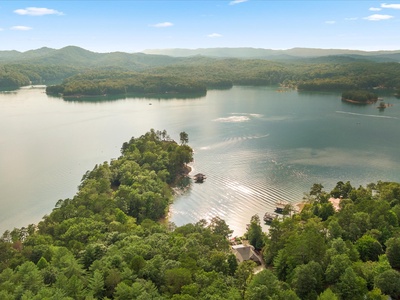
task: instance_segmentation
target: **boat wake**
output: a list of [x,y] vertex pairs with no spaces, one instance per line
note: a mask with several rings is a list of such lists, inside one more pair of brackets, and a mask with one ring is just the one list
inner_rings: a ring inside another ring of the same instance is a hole
[[342,111],[336,111],[336,113],[345,114],[361,116],[368,117],[380,118],[393,119],[400,119],[400,118],[391,116],[374,115],[366,114],[355,113]]

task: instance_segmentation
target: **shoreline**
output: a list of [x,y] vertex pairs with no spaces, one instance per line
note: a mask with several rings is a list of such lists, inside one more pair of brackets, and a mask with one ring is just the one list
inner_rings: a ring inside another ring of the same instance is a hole
[[342,101],[350,103],[359,104],[373,104],[377,102],[377,100],[371,101],[367,101],[365,102],[351,99],[343,98],[342,97]]
[[171,201],[167,207],[165,215],[166,216],[159,220],[159,222],[164,224],[168,224],[171,216],[171,212],[170,208],[174,201],[176,197],[182,195],[189,189],[190,185],[191,184],[185,185],[187,186],[180,187],[176,184],[185,178],[190,178],[189,174],[195,169],[193,167],[189,165],[185,165],[182,169],[179,175],[174,183],[170,185],[170,187],[172,191],[172,197]]

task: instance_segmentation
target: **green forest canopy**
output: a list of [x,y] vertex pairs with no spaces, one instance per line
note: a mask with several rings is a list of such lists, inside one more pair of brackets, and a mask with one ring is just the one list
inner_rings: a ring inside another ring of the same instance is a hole
[[[377,88],[388,89],[400,88],[400,69],[397,62],[381,62],[344,56],[331,56],[283,61],[276,61],[260,59],[214,58],[198,56],[181,58],[158,55],[115,53],[105,54],[95,53],[75,47],[67,47],[60,50],[45,49],[41,52],[23,59],[3,60],[0,64],[0,89],[13,88],[31,84],[43,84],[50,85],[64,81],[61,86],[48,92],[57,94],[61,91],[67,94],[78,94],[84,92],[95,95],[125,93],[131,90],[151,93],[155,91],[162,92],[204,92],[205,88],[228,88],[234,85],[283,85],[301,90],[320,91],[340,91]],[[85,81],[79,82],[80,78]]]
[[[251,260],[239,263],[230,251],[228,238],[232,232],[224,221],[217,217],[178,227],[171,223],[159,222],[165,215],[172,196],[170,187],[182,173],[185,165],[193,159],[192,149],[186,144],[188,137],[182,132],[181,145],[171,140],[166,131],[151,131],[138,138],[134,138],[123,144],[120,158],[96,166],[84,175],[76,195],[71,199],[59,200],[51,213],[38,224],[4,232],[0,240],[0,299],[215,299],[387,299],[388,294],[394,299],[400,298],[400,183],[382,182],[356,187],[347,182],[340,181],[331,192],[324,191],[322,184],[314,184],[307,195],[307,202],[301,213],[272,221],[268,233],[262,232],[258,215],[252,217],[245,236],[256,249],[260,250],[268,268],[256,274],[252,271],[255,265]],[[342,198],[337,212],[329,201],[329,197]]]
[[378,95],[374,93],[368,91],[362,90],[353,90],[349,91],[346,91],[342,93],[342,99],[344,100],[348,100],[363,103],[367,103],[376,102],[378,99]]
[[67,79],[60,85],[49,86],[45,91],[49,94],[62,94],[63,96],[86,95],[114,95],[132,93],[147,94],[154,93],[158,94],[173,93],[206,93],[206,86],[188,77],[183,77],[160,75],[151,75],[134,72],[98,71],[100,72],[90,72],[83,74],[76,75]]
[[51,94],[77,95],[81,94],[92,95],[138,93],[162,93],[173,92],[180,93],[203,92],[207,89],[220,88],[229,88],[233,85],[246,85],[257,86],[278,85],[311,91],[342,91],[378,88],[385,89],[394,89],[400,86],[400,69],[396,63],[385,63],[363,62],[339,64],[332,63],[314,64],[297,63],[293,64],[272,62],[263,60],[249,60],[227,59],[212,62],[208,61],[201,63],[173,65],[151,69],[139,73],[135,72],[109,71],[93,71],[77,75],[64,80],[63,84],[52,87],[48,87],[47,92]]

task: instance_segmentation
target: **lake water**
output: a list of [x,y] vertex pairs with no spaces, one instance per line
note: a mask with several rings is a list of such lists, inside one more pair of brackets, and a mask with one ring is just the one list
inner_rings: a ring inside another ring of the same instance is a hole
[[38,222],[46,214],[51,212],[57,200],[73,197],[84,173],[95,165],[119,156],[122,143],[145,133],[151,128],[158,130],[166,129],[173,139],[179,140],[179,132],[186,131],[189,135],[189,144],[195,151],[192,175],[199,172],[208,175],[204,184],[193,184],[183,195],[177,196],[171,208],[171,221],[179,225],[220,215],[238,235],[243,233],[252,215],[257,214],[262,218],[266,211],[273,212],[277,200],[300,202],[313,183],[322,183],[328,191],[339,181],[349,181],[356,186],[378,181],[400,181],[400,100],[390,96],[384,96],[385,102],[395,104],[381,113],[374,105],[359,106],[342,102],[338,93],[299,93],[295,91],[280,92],[275,87],[236,87],[225,91],[209,91],[205,97],[194,99],[156,99],[134,98],[98,102],[94,101],[78,102],[49,97],[44,92],[44,88],[24,88],[12,93],[0,93],[0,232]]

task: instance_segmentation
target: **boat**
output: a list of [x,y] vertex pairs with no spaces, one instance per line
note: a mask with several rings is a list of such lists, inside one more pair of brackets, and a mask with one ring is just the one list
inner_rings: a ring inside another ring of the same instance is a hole
[[263,219],[265,223],[269,224],[273,221],[276,216],[277,218],[277,216],[272,214],[268,212],[267,211],[264,215]]

